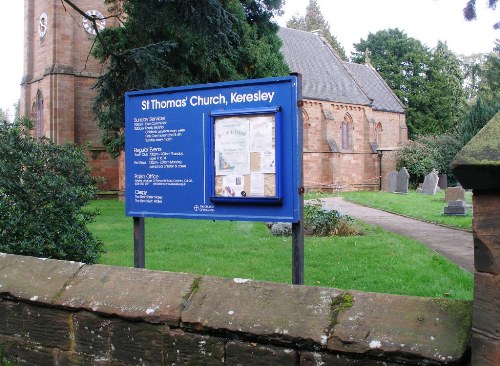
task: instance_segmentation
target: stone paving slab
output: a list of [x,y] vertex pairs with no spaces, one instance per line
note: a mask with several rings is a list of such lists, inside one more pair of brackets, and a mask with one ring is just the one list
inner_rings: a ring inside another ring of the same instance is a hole
[[452,229],[382,211],[345,201],[340,197],[329,197],[321,199],[326,208],[338,210],[343,213],[371,224],[377,225],[389,231],[408,237],[412,238],[424,244],[433,250],[447,258],[469,272],[474,272],[474,246],[472,233],[457,229]]

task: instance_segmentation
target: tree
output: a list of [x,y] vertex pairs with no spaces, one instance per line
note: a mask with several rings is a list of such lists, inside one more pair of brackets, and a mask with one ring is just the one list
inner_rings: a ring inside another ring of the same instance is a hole
[[484,126],[500,109],[500,104],[497,100],[496,106],[486,101],[483,97],[479,96],[471,107],[469,112],[458,127],[458,132],[460,135],[462,146],[468,143]]
[[354,44],[353,60],[360,63],[365,62],[367,50],[370,56],[370,62],[380,74],[407,108],[407,123],[410,137],[414,137],[420,134],[426,135],[446,132],[458,123],[465,100],[462,88],[462,79],[459,60],[448,48],[445,44],[440,42],[434,51],[430,50],[419,41],[408,36],[398,29],[388,29],[369,34],[366,40],[362,39],[359,43]]
[[73,145],[57,145],[44,138],[38,140],[31,137],[32,122],[22,118],[11,123],[4,122],[0,123],[0,252],[94,263],[98,260],[103,244],[87,230],[86,224],[92,221],[97,212],[84,208],[97,192],[96,179],[91,176],[83,150]]
[[482,77],[480,91],[484,98],[492,104],[500,104],[500,41],[497,39],[493,52],[489,53],[486,57],[486,59],[482,69]]
[[346,59],[345,51],[336,38],[336,37],[331,34],[330,26],[323,16],[316,0],[310,0],[308,5],[306,8],[306,13],[304,17],[294,16],[285,24],[289,28],[307,31],[321,31],[321,34],[342,59]]
[[430,67],[427,72],[429,85],[429,92],[433,98],[432,111],[434,120],[438,121],[439,126],[435,132],[440,133],[452,130],[460,121],[463,117],[467,102],[463,86],[464,80],[460,61],[457,56],[450,51],[446,43],[439,41],[435,49],[432,51]]
[[289,71],[279,50],[281,45],[277,32],[278,26],[271,22],[271,18],[280,11],[283,0],[243,0],[239,1],[217,0],[190,2],[179,0],[163,1],[153,0],[108,0],[109,4],[126,14],[122,27],[109,28],[100,33],[101,41],[94,50],[94,55],[108,67],[96,84],[97,96],[93,106],[100,127],[103,132],[103,143],[113,156],[117,156],[124,147],[124,93],[128,91],[230,80],[286,75]]
[[[476,9],[476,0],[469,0],[466,4],[465,8],[463,10],[464,18],[469,21],[474,20],[477,18]],[[498,0],[488,0],[488,4],[491,9],[495,9],[498,2]],[[500,22],[496,22],[493,27],[496,29],[500,29]]]
[[0,110],[0,122],[7,121],[11,120],[10,119],[10,114],[8,110],[3,110],[1,107]]

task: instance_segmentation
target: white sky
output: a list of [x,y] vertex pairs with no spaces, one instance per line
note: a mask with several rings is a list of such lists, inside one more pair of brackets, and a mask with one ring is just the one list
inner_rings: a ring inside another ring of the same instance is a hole
[[[332,31],[349,56],[353,43],[358,43],[361,38],[366,39],[367,35],[384,29],[399,28],[409,36],[417,39],[431,48],[436,46],[438,40],[446,41],[451,50],[457,54],[468,54],[493,51],[495,39],[500,38],[500,30],[493,30],[492,25],[500,19],[500,6],[495,10],[487,9],[487,0],[477,0],[478,19],[470,23],[463,20],[462,10],[468,0],[317,0],[324,18],[329,22]],[[12,106],[20,98],[20,84],[23,74],[24,0],[1,0],[0,5],[0,13],[3,17],[0,27],[0,43],[2,51],[0,67],[0,109],[14,111]],[[287,0],[284,9],[285,13],[277,22],[284,27],[286,20],[295,15],[304,16],[308,0]]]

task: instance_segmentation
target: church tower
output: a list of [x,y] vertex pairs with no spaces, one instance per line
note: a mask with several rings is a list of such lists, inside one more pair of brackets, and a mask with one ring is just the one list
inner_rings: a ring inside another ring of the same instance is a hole
[[[90,55],[91,46],[96,42],[95,30],[92,24],[79,13],[60,0],[24,0],[24,72],[21,84],[21,93],[20,114],[31,118],[35,123],[35,136],[46,136],[56,143],[73,142],[81,146],[89,143],[88,158],[95,175],[100,176],[105,180],[100,189],[105,190],[118,190],[118,161],[110,158],[100,142],[100,132],[92,110],[92,102],[95,97],[95,92],[92,88],[105,68]],[[99,28],[114,26],[112,18],[108,18],[107,9],[102,0],[82,0],[77,2],[77,6],[88,14],[99,18],[97,24]]]

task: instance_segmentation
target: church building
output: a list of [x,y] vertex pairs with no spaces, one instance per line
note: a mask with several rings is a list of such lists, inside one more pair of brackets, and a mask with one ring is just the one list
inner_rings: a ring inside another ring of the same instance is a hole
[[294,29],[280,28],[279,35],[283,44],[281,50],[291,71],[302,74],[302,96],[304,103],[302,112],[303,126],[304,186],[309,190],[328,191],[362,189],[378,189],[385,188],[387,172],[396,169],[395,152],[400,145],[408,140],[404,106],[375,69],[369,64],[364,65],[342,61],[326,40],[317,34]]
[[[283,42],[282,51],[291,71],[302,74],[304,146],[304,183],[307,190],[326,190],[378,189],[384,186],[386,173],[395,168],[395,150],[408,139],[403,105],[372,66],[343,62],[323,38],[314,33],[282,28],[278,33]],[[99,128],[92,112],[92,104],[96,94],[93,87],[104,68],[88,53],[96,39],[94,25],[75,10],[59,0],[25,0],[24,26],[25,30],[24,71],[21,87],[20,114],[34,119],[36,136],[45,136],[57,143],[73,142],[87,147],[89,161],[94,174],[105,178],[99,189],[106,191],[123,191],[123,159],[112,159],[101,144]],[[98,18],[97,28],[116,26],[114,18],[109,17],[107,7],[102,0],[82,0],[76,5],[88,14]]]
[[[101,135],[92,111],[92,104],[96,94],[92,88],[104,67],[88,54],[96,39],[93,24],[69,6],[59,0],[24,0],[24,70],[21,88],[20,115],[30,117],[35,123],[35,136],[46,136],[56,143],[73,142],[81,146],[88,146],[88,158],[95,175],[103,177],[104,181],[99,188],[108,191],[117,191],[119,186],[119,167],[118,160],[112,159],[101,144]],[[114,18],[108,18],[107,7],[101,0],[81,0],[76,4],[88,14],[102,19],[96,23],[99,28],[114,26]]]

